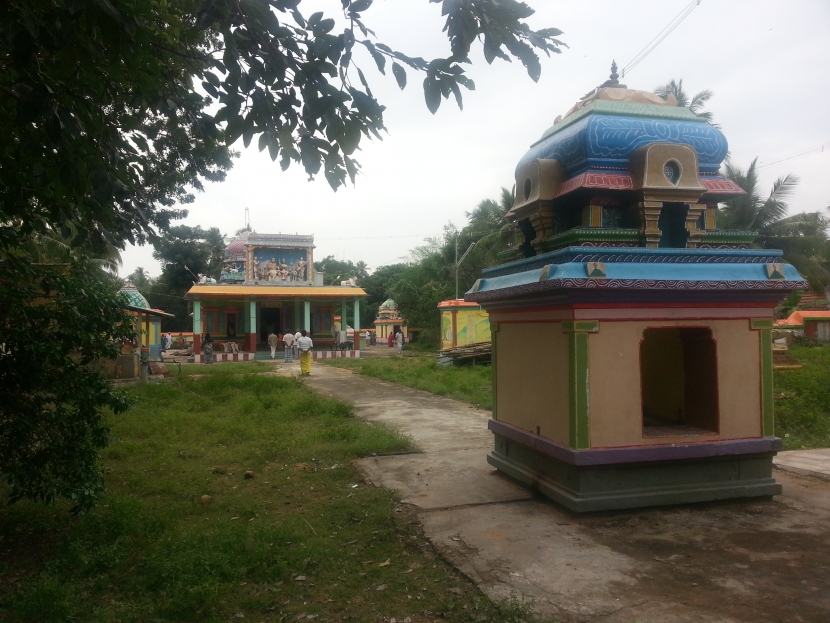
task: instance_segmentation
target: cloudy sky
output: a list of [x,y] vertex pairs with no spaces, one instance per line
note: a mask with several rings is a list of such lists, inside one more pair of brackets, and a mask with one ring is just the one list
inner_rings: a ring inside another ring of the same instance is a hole
[[[363,141],[358,157],[363,169],[355,185],[333,192],[322,176],[311,182],[298,165],[285,173],[252,143],[248,151],[236,145],[242,153],[224,183],[209,185],[196,199],[183,223],[218,228],[229,235],[244,225],[244,208],[249,208],[252,228],[261,233],[314,233],[317,261],[330,254],[341,260],[365,261],[372,269],[401,260],[426,237],[439,235],[447,222],[463,227],[467,213],[485,198],[497,198],[502,186],[512,186],[514,167],[529,145],[580,97],[607,78],[612,58],[623,67],[687,5],[688,0],[635,1],[603,0],[526,0],[537,12],[529,21],[534,28],[555,27],[565,31],[561,38],[569,47],[543,62],[542,78],[534,84],[519,62],[496,61],[489,67],[477,51],[468,75],[476,81],[476,92],[466,92],[463,112],[446,100],[434,117],[424,106],[421,78],[409,72],[410,86],[400,92],[391,76],[378,75],[371,60],[359,60],[376,95],[387,108],[385,121],[390,134],[381,141]],[[703,0],[668,38],[622,80],[630,88],[649,90],[672,79],[683,79],[687,93],[709,88],[715,93],[709,105],[728,140],[733,161],[745,167],[758,156],[764,189],[789,172],[802,180],[790,204],[792,212],[825,210],[830,204],[830,24],[830,3],[826,0]],[[438,5],[422,0],[376,0],[365,20],[382,41],[409,55],[433,58],[449,55]],[[161,272],[149,246],[125,250],[122,276],[141,265],[155,277]],[[338,11],[340,0],[303,0],[304,14],[317,10]]]

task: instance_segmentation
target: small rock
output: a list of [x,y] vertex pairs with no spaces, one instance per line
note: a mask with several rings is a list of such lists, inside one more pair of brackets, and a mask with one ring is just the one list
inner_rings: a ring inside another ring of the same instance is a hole
[[298,582],[306,581],[306,576],[300,575],[297,576],[293,579]]
[[386,584],[382,584],[376,587],[377,592],[378,591],[382,591],[386,589],[387,587],[387,585]]
[[462,595],[463,593],[461,589],[459,588],[454,587],[447,590],[450,592],[458,595]]
[[208,495],[203,495],[199,497],[199,502],[204,505],[206,505],[212,503],[212,497]]
[[247,479],[253,479],[255,476],[255,472],[250,470],[244,472],[244,478]]

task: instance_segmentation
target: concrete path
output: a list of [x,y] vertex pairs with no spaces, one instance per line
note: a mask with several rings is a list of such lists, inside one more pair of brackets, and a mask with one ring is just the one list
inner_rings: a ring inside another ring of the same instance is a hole
[[309,384],[316,390],[354,403],[358,417],[398,429],[413,438],[423,454],[374,457],[356,462],[368,481],[394,489],[417,512],[426,534],[444,555],[494,600],[515,596],[531,601],[538,612],[564,622],[651,623],[830,622],[830,483],[792,473],[776,472],[785,494],[770,500],[662,508],[578,516],[533,495],[488,466],[485,459],[493,440],[485,426],[490,413],[448,399],[361,376],[325,365],[315,365]]
[[774,464],[778,469],[787,471],[798,474],[816,477],[826,480],[830,480],[830,448],[824,449],[792,451],[781,452],[774,459]]

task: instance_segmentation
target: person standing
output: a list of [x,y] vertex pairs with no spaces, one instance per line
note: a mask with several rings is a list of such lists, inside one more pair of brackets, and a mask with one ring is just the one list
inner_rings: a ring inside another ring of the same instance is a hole
[[308,338],[306,331],[302,329],[301,336],[297,341],[297,345],[299,352],[301,375],[311,375],[311,360],[312,356],[311,352],[313,348],[313,342],[309,336]]
[[213,364],[213,339],[209,333],[206,333],[204,340],[204,354],[205,364]]
[[276,351],[280,344],[278,336],[272,330],[268,337],[267,341],[269,346],[271,350],[271,358],[275,360]]
[[294,358],[298,358],[299,356],[298,345],[297,343],[302,335],[302,334],[301,330],[298,330],[294,335],[295,340],[294,341]]
[[402,331],[399,328],[395,336],[395,341],[398,355],[402,355],[403,335]]
[[295,339],[293,334],[289,331],[283,336],[284,350],[284,359],[286,363],[293,363],[293,348],[295,343]]
[[390,331],[388,335],[387,342],[388,347],[392,349],[395,337],[394,332]]

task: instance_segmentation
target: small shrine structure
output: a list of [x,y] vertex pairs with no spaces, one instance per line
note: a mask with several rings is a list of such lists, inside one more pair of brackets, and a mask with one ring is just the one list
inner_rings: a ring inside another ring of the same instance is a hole
[[149,303],[130,280],[126,280],[119,290],[127,299],[127,308],[133,317],[137,334],[137,341],[134,351],[132,346],[128,345],[116,359],[114,374],[117,378],[134,378],[138,377],[143,381],[147,380],[147,365],[150,359],[161,359],[161,320],[164,316],[172,319],[173,315],[158,309],[151,308]]
[[491,338],[489,316],[487,312],[479,304],[458,299],[441,301],[438,306],[441,316],[441,350],[481,343],[490,342]]
[[[351,282],[337,286],[323,284],[323,274],[313,268],[314,235],[262,234],[247,229],[227,244],[223,269],[218,284],[197,283],[186,293],[193,306],[193,342],[195,362],[203,362],[201,339],[209,332],[214,341],[214,362],[256,360],[258,347],[262,347],[261,358],[270,358],[267,347],[268,334],[304,330],[310,332],[315,344],[313,357],[360,357],[360,342],[355,343],[355,350],[327,352],[335,339],[335,316],[340,316],[340,329],[345,332],[347,318],[351,316],[355,328],[360,329],[360,304],[367,294]],[[224,343],[235,343],[237,352],[224,352]]]
[[373,323],[375,325],[376,339],[379,341],[387,340],[390,335],[394,335],[400,329],[404,337],[404,342],[409,342],[408,327],[407,320],[401,316],[397,305],[393,299],[389,298],[380,305],[377,317]]
[[464,297],[488,310],[493,343],[494,407],[489,426],[496,439],[488,463],[574,511],[589,511],[775,495],[782,491],[772,476],[772,457],[783,446],[773,429],[772,345],[773,309],[790,291],[808,286],[792,265],[782,263],[780,251],[749,248],[755,234],[717,228],[717,203],[744,192],[719,172],[728,144],[721,131],[674,101],[621,85],[613,65],[610,79],[584,97],[535,142],[516,167],[516,201],[508,215],[522,235],[512,261],[486,270]]

